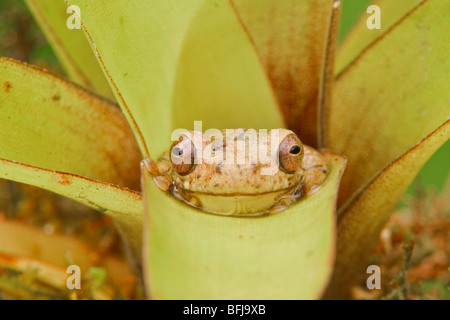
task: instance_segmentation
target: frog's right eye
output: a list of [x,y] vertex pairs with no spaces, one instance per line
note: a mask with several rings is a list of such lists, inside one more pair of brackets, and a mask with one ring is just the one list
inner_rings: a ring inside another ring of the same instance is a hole
[[195,151],[194,145],[191,139],[187,137],[183,136],[176,142],[172,146],[170,150],[170,159],[177,173],[181,175],[185,175],[189,174],[194,167]]

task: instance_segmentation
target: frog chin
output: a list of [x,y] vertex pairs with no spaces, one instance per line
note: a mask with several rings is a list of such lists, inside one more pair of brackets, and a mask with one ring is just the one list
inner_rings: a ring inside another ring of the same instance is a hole
[[205,212],[209,213],[232,216],[260,216],[280,212],[293,203],[299,200],[303,195],[303,185],[299,185],[288,188],[275,191],[256,194],[214,194],[210,193],[194,192],[184,189],[173,188],[171,192],[175,197],[189,205]]

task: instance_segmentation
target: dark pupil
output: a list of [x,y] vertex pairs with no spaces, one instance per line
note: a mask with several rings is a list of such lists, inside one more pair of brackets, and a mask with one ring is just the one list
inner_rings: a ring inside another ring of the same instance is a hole
[[183,150],[181,148],[177,147],[174,148],[172,153],[176,156],[181,156],[183,154]]
[[300,151],[300,147],[297,145],[295,145],[291,147],[289,151],[289,153],[294,154],[298,154]]

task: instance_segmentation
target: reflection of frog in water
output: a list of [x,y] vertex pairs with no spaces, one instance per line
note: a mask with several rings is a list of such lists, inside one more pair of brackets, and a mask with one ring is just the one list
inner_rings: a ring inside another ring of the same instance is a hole
[[[210,140],[202,142],[203,158],[200,163],[195,163],[198,152],[194,146],[196,132],[188,132],[172,145],[170,151],[161,156],[157,164],[148,159],[143,160],[158,186],[165,191],[169,190],[174,196],[195,207],[209,212],[230,215],[255,215],[279,212],[303,196],[308,196],[319,189],[327,174],[327,165],[321,154],[313,148],[303,145],[298,138],[291,130],[279,129],[277,145],[275,149],[279,167],[270,174],[263,174],[264,170],[269,170],[271,163],[250,157],[251,135],[245,135],[241,128],[242,134],[234,135],[231,141],[222,130],[223,139]],[[271,135],[269,131],[264,146],[270,155]],[[245,154],[245,161],[237,161],[241,154]],[[230,152],[234,157],[233,161],[228,161]],[[259,138],[259,133],[255,132],[254,141]]]

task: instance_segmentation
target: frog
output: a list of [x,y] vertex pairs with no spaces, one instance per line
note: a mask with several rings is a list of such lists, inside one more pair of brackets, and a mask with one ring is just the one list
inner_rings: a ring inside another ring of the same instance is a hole
[[[293,131],[286,129],[275,129],[278,135],[274,135],[274,128],[262,136],[261,130],[239,128],[235,130],[220,130],[220,135],[204,137],[201,132],[188,131],[181,135],[166,152],[161,155],[156,162],[149,158],[143,160],[144,165],[152,176],[156,186],[183,202],[207,213],[236,216],[258,216],[279,213],[298,201],[315,193],[321,188],[328,174],[327,162],[321,153],[313,148],[302,143]],[[258,152],[250,153],[251,146],[256,148]],[[259,153],[261,147],[265,148],[263,152]],[[271,149],[275,156],[271,158]],[[202,159],[197,161],[201,153]],[[276,160],[271,162],[266,159]]]

